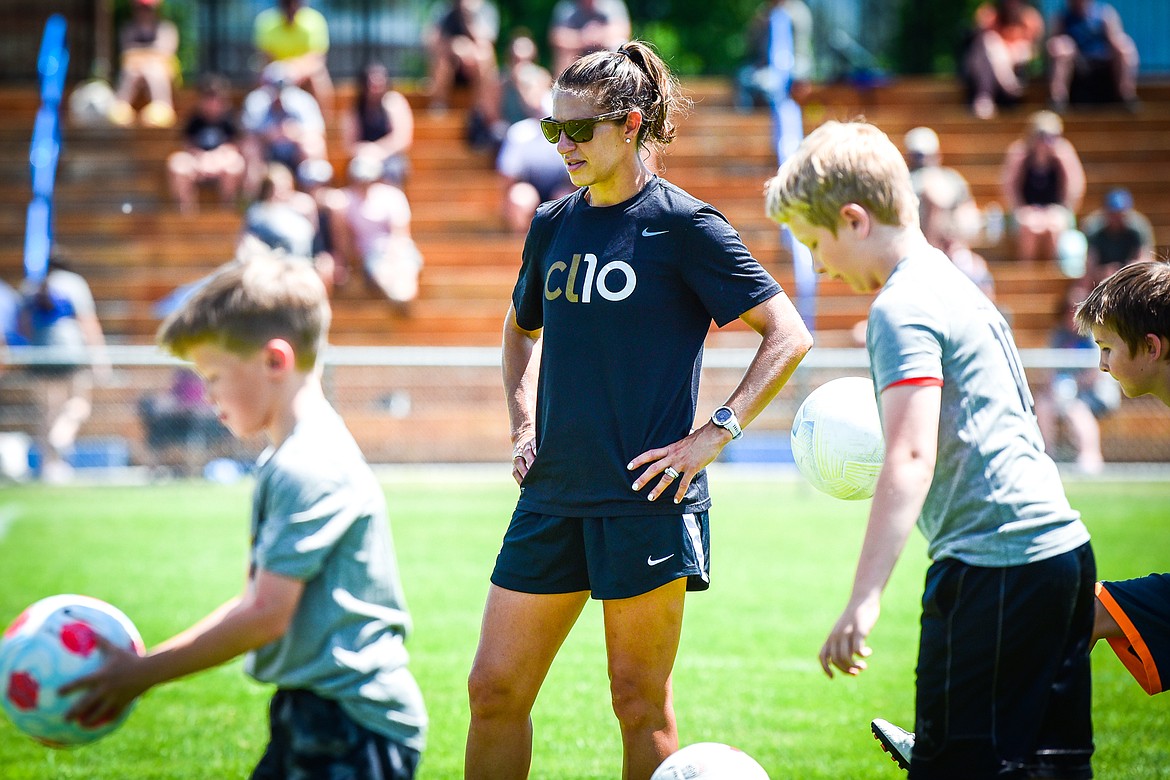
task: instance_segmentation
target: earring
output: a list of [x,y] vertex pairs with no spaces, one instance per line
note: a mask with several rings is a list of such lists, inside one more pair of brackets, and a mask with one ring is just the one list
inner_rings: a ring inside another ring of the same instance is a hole
[[629,144],[631,143],[631,139],[629,137],[625,138],[625,144]]

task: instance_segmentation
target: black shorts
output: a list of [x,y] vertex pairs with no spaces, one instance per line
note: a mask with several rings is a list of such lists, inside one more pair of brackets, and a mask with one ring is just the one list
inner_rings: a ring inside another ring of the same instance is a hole
[[420,752],[363,727],[351,719],[337,702],[304,690],[277,689],[270,704],[270,741],[250,780],[286,780],[290,778],[322,778],[343,777],[355,780],[413,780],[420,760]]
[[1145,577],[1123,581],[1097,583],[1097,598],[1122,629],[1124,636],[1108,639],[1109,643],[1121,661],[1148,694],[1153,695],[1163,692],[1165,683],[1164,673],[1170,670],[1170,574],[1152,574]]
[[1001,778],[1050,777],[1071,780],[1092,777],[1090,762],[1093,751],[1089,652],[1094,610],[1095,562],[1090,544],[1040,562],[1007,568],[974,567],[953,559],[937,560],[928,570],[923,601],[921,640],[917,670],[916,735],[910,770],[910,778]]
[[524,593],[551,594],[590,591],[593,598],[604,600],[630,598],[650,591],[685,576],[688,590],[705,590],[709,585],[709,543],[708,513],[590,518],[551,516],[516,509],[506,533],[490,580],[495,586]]

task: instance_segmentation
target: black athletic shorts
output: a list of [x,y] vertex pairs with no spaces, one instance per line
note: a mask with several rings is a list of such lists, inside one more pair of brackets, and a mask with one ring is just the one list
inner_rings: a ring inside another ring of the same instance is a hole
[[628,598],[646,593],[684,576],[688,578],[687,590],[705,590],[709,585],[709,540],[708,513],[590,518],[551,516],[516,509],[506,533],[490,581],[499,587],[524,593],[547,594],[590,591],[593,598],[604,600]]
[[934,562],[928,570],[924,592],[920,650],[917,669],[916,736],[909,776],[914,780],[929,778],[1060,778],[1070,780],[1092,777],[1090,762],[1093,750],[1089,648],[1093,622],[1096,569],[1092,549],[1088,543],[1077,549],[1033,564],[1001,568],[971,566],[950,558]]
[[413,780],[420,758],[419,752],[361,726],[348,716],[337,702],[304,690],[277,689],[270,704],[270,741],[250,780],[315,780],[319,778],[349,778],[353,780]]

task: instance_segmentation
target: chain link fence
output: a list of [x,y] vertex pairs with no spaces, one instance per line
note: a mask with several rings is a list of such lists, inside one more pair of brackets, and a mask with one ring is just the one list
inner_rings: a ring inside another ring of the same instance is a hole
[[[376,464],[507,462],[511,451],[497,348],[331,347],[324,356],[325,392],[351,429],[369,460]],[[237,441],[222,428],[202,397],[198,379],[181,363],[148,346],[109,348],[110,371],[79,371],[64,380],[90,408],[65,455],[75,471],[100,476],[100,469],[139,469],[149,475],[216,475],[245,470],[264,446],[261,440]],[[44,408],[63,381],[45,377],[44,367],[62,363],[51,351],[13,348],[0,375],[0,471],[10,479],[34,478],[46,437]],[[721,457],[731,462],[789,463],[788,435],[794,411],[810,390],[831,379],[845,375],[867,376],[866,353],[859,349],[814,349],[776,400]],[[1099,420],[1105,463],[1170,463],[1170,410],[1148,397],[1122,400]],[[739,381],[754,349],[711,349],[705,355],[699,405],[700,418],[722,403]],[[1046,387],[1053,371],[1095,371],[1096,355],[1091,351],[1023,350],[1034,392]],[[1059,427],[1053,448],[1059,460],[1074,461],[1075,452],[1069,431]]]

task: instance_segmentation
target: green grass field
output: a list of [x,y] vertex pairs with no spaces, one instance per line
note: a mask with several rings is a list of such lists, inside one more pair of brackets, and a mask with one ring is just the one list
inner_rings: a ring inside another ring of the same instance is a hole
[[[926,562],[922,540],[914,536],[885,595],[883,615],[871,639],[870,669],[858,679],[825,679],[816,661],[817,650],[846,599],[868,502],[846,503],[819,496],[802,484],[719,468],[713,471],[713,588],[690,599],[674,684],[682,741],[727,741],[749,751],[777,779],[902,777],[871,739],[867,724],[875,715],[908,725],[912,720],[917,607]],[[115,603],[135,621],[149,645],[168,637],[239,591],[245,567],[249,485],[175,484],[145,487],[0,488],[0,623],[6,623],[31,601],[60,592],[86,593]],[[385,482],[403,576],[415,621],[411,663],[427,698],[433,725],[420,780],[460,778],[467,719],[465,680],[475,646],[488,575],[516,493],[502,465],[497,475],[457,470],[391,472]],[[152,690],[118,732],[91,746],[66,752],[41,748],[0,718],[0,778],[189,779],[245,778],[265,744],[267,689],[246,679],[237,663]],[[559,657],[537,703],[533,778],[544,780],[612,780],[620,775],[620,747],[608,700],[599,608],[594,603],[586,611]],[[1094,657],[1098,778],[1170,778],[1170,699],[1147,697],[1104,645]],[[1069,494],[1091,527],[1102,577],[1119,579],[1170,569],[1165,539],[1170,483],[1070,483]]]

